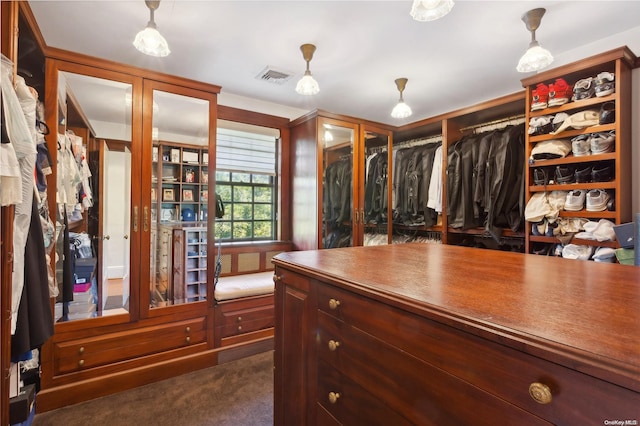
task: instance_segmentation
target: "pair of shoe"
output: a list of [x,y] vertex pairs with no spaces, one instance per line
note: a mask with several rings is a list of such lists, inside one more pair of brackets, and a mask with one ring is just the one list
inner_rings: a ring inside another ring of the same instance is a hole
[[546,109],[547,107],[558,106],[568,103],[571,100],[573,88],[562,78],[558,78],[555,82],[548,85],[548,86],[540,82],[532,92],[531,111]]
[[593,154],[601,154],[611,152],[614,150],[616,137],[615,130],[608,132],[602,132],[579,135],[571,139],[572,147],[572,152],[574,156],[583,156]]
[[569,116],[569,114],[562,112],[552,115],[546,115],[530,118],[528,133],[533,136],[539,135],[546,134],[556,131],[565,121]]
[[568,192],[565,201],[564,210],[569,211],[580,211],[586,206],[586,210],[594,212],[603,211],[607,209],[611,197],[604,189],[592,189],[587,192],[583,190],[573,190]]
[[532,235],[539,236],[543,236],[554,237],[554,231],[559,225],[555,222],[550,222],[545,219],[540,222],[532,223]]
[[577,101],[594,97],[602,97],[614,93],[615,89],[615,74],[608,72],[600,72],[595,78],[591,77],[582,79],[576,82],[573,88],[573,95],[572,100]]

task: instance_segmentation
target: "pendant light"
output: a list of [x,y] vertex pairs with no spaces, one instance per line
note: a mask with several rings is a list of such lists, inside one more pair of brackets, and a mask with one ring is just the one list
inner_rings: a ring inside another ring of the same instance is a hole
[[454,5],[454,0],[414,0],[410,13],[414,20],[423,22],[426,21],[432,21],[441,18],[450,12]]
[[531,33],[531,41],[528,49],[520,59],[517,68],[517,72],[531,72],[540,70],[550,65],[553,61],[553,57],[549,51],[541,47],[539,43],[536,41],[535,32],[538,28],[542,18],[546,11],[544,8],[537,8],[527,12],[521,17],[527,28]]
[[300,48],[302,52],[304,60],[306,61],[306,70],[304,75],[298,82],[296,86],[296,92],[303,95],[314,95],[319,93],[319,86],[316,80],[313,78],[309,69],[309,63],[311,60],[316,49],[316,46],[312,44],[303,44]]
[[133,43],[137,50],[147,55],[157,57],[164,57],[170,54],[170,50],[167,41],[158,31],[154,18],[154,12],[159,6],[161,0],[145,0],[146,5],[150,11],[150,19],[146,28],[141,31],[137,34]]
[[394,118],[401,119],[406,118],[412,115],[412,111],[410,107],[404,102],[403,97],[403,92],[405,88],[408,78],[399,78],[395,80],[397,88],[400,93],[399,101],[393,109],[390,115]]

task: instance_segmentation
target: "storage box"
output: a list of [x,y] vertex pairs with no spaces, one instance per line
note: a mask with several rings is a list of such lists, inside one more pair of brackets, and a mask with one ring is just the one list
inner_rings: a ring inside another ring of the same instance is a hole
[[[86,284],[90,287],[94,275],[96,264],[96,258],[77,258],[75,261],[75,268],[74,272],[76,277],[75,284]],[[73,289],[80,292],[83,290],[77,290]]]
[[30,419],[32,412],[35,414],[35,400],[36,396],[35,385],[31,384],[22,388],[17,396],[9,399],[9,423],[12,425],[24,425],[31,424],[31,422],[26,423]]

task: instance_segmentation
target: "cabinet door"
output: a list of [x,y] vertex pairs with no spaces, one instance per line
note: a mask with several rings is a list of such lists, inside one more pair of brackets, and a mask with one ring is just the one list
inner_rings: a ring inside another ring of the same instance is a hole
[[359,245],[378,245],[391,243],[391,194],[392,158],[391,160],[392,135],[390,131],[363,125],[361,127],[362,155],[359,156],[360,170],[358,179],[361,183],[358,188],[359,221],[356,221],[358,232],[357,241]]
[[[214,152],[215,131],[209,130],[215,121],[215,95],[208,93],[147,80],[144,85],[143,110],[144,114],[143,133],[145,170],[151,171],[144,175],[142,184],[144,204],[142,215],[142,225],[145,238],[143,244],[156,251],[147,260],[143,258],[143,265],[148,265],[149,292],[142,296],[149,300],[142,304],[154,308],[207,300],[211,296],[206,289],[212,287],[212,277],[206,275],[207,264],[214,263],[209,257],[213,250],[206,237],[209,221],[208,211],[214,211],[208,196],[209,168],[208,152]],[[179,116],[184,119],[175,120]]]
[[326,248],[347,247],[357,245],[357,231],[353,226],[360,221],[359,215],[357,193],[354,189],[358,183],[358,161],[356,163],[359,134],[357,124],[326,118],[320,118],[318,123],[319,159],[319,169],[322,173],[322,185],[319,192],[320,217],[318,233],[321,237],[319,244],[320,248]]

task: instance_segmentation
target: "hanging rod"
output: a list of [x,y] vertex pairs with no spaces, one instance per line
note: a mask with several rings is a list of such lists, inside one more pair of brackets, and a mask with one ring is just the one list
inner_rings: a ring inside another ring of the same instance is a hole
[[506,124],[504,125],[513,124],[520,124],[525,121],[526,116],[523,114],[519,114],[517,115],[511,116],[487,122],[461,128],[460,131],[462,133],[469,130],[478,131],[479,129],[482,131],[494,130],[498,128],[498,125]]
[[393,144],[393,149],[411,147],[415,146],[424,145],[431,143],[435,143],[442,142],[443,138],[442,135],[438,134],[433,136],[418,138],[413,139],[396,143]]

